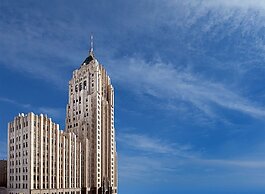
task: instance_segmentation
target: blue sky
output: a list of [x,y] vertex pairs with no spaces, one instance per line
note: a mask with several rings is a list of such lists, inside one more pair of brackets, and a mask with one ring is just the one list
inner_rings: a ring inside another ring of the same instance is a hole
[[68,95],[67,86],[73,70],[77,68],[88,54],[90,33],[94,34],[95,56],[105,67],[110,75],[115,89],[115,121],[119,162],[119,188],[121,194],[154,194],[158,193],[205,194],[258,194],[265,193],[265,73],[265,2],[256,0],[249,1],[245,0],[194,0],[138,0],[88,1],[48,0],[44,1],[28,0],[1,0],[0,5],[0,141],[0,158],[6,158],[7,124],[20,112],[46,113],[64,129],[65,108]]

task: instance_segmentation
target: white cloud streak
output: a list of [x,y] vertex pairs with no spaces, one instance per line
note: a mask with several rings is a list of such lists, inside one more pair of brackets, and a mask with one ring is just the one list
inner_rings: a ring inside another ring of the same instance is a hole
[[[165,182],[165,184],[190,185],[192,184],[198,187],[205,187],[210,183],[216,186],[232,186],[224,182],[220,182],[221,179],[231,180],[233,183],[232,187],[236,188],[244,182],[246,187],[255,186],[264,187],[264,181],[259,180],[264,178],[265,166],[264,160],[260,158],[244,159],[233,158],[229,159],[211,159],[197,153],[194,149],[189,146],[183,146],[184,149],[181,149],[181,154],[174,154],[179,152],[181,146],[173,146],[176,145],[165,141],[160,138],[147,136],[143,134],[124,133],[119,135],[118,139],[120,146],[128,146],[125,152],[119,152],[119,173],[122,180],[137,182],[148,184]],[[133,149],[137,149],[137,155],[128,154],[128,150]],[[196,179],[200,180],[200,184],[197,184]],[[237,181],[232,180],[236,178]]]
[[143,151],[152,153],[165,154],[176,155],[180,157],[194,157],[188,154],[188,150],[190,149],[190,145],[176,145],[165,143],[161,140],[160,139],[148,137],[144,135],[135,134],[123,133],[118,136],[118,141],[129,146],[129,148]]
[[204,4],[208,6],[221,6],[233,8],[242,8],[246,9],[250,8],[261,9],[265,9],[265,2],[261,0],[227,0],[213,0],[215,1],[209,0],[202,0],[203,4]]
[[252,168],[265,168],[265,164],[264,160],[252,160],[240,159],[242,160],[230,159],[227,160],[223,159],[214,159],[204,158],[201,153],[197,152],[193,149],[191,145],[183,145],[174,143],[174,144],[156,137],[151,137],[143,134],[127,133],[123,133],[118,136],[118,140],[121,144],[129,146],[128,149],[136,149],[142,153],[146,152],[154,154],[167,154],[171,156],[169,157],[176,158],[174,157],[185,159],[190,161],[194,163],[207,165],[224,166],[232,166]]
[[12,104],[21,108],[25,111],[36,112],[34,113],[41,114],[46,114],[52,118],[55,119],[60,119],[64,117],[65,108],[61,108],[43,107],[37,107],[33,106],[30,104],[20,103],[14,100],[8,98],[2,97],[0,97],[0,101]]
[[149,63],[139,58],[128,58],[121,60],[110,60],[110,70],[112,77],[116,81],[129,90],[141,94],[148,94],[157,98],[177,101],[178,100],[189,102],[206,114],[212,117],[214,110],[213,104],[225,108],[241,112],[251,116],[265,118],[265,110],[262,106],[256,105],[223,85],[199,76],[191,72],[174,68],[172,64],[165,64],[161,62]]

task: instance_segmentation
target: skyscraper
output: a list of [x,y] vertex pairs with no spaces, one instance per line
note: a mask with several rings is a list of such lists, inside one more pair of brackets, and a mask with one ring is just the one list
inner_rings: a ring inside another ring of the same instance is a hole
[[117,193],[117,159],[114,122],[114,90],[110,78],[102,65],[97,60],[94,55],[93,48],[93,42],[91,39],[91,48],[87,57],[77,70],[74,71],[72,78],[69,82],[69,96],[66,115],[66,130],[69,132],[74,132],[81,143],[82,148],[81,167],[81,185],[83,194]]

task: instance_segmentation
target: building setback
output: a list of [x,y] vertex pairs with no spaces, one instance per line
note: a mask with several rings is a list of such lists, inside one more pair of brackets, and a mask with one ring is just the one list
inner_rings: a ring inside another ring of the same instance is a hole
[[104,68],[96,59],[93,52],[93,48],[92,45],[88,56],[78,69],[73,72],[72,78],[69,82],[69,96],[66,115],[66,130],[69,132],[74,132],[79,140],[81,141],[82,147],[81,177],[82,194],[117,193],[117,159],[114,122],[114,90],[109,76]]
[[81,168],[81,143],[77,140],[76,135],[70,132],[64,132],[59,130],[59,125],[54,123],[51,119],[46,116],[40,115],[39,116],[32,113],[25,115],[23,113],[15,117],[13,121],[8,124],[8,168],[7,175],[8,179],[7,184],[9,194],[56,194],[79,194],[81,186],[81,178],[80,174]]

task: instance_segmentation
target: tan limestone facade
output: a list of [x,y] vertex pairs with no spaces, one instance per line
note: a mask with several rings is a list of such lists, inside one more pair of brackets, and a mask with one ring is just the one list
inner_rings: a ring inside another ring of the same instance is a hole
[[74,133],[59,131],[59,125],[54,123],[51,119],[41,114],[39,116],[32,113],[25,115],[23,113],[15,117],[13,121],[8,124],[8,168],[7,175],[8,179],[7,184],[9,194],[55,194],[79,194],[81,191],[81,144]]
[[110,193],[108,194],[117,193],[117,159],[115,135],[114,120],[114,90],[110,78],[102,65],[96,60],[92,51],[90,51],[89,55],[79,68],[73,72],[73,76],[69,83],[69,96],[66,115],[66,131],[73,132],[77,135],[78,140],[80,140],[82,145],[82,160],[81,165],[82,189],[82,193],[87,194]]

